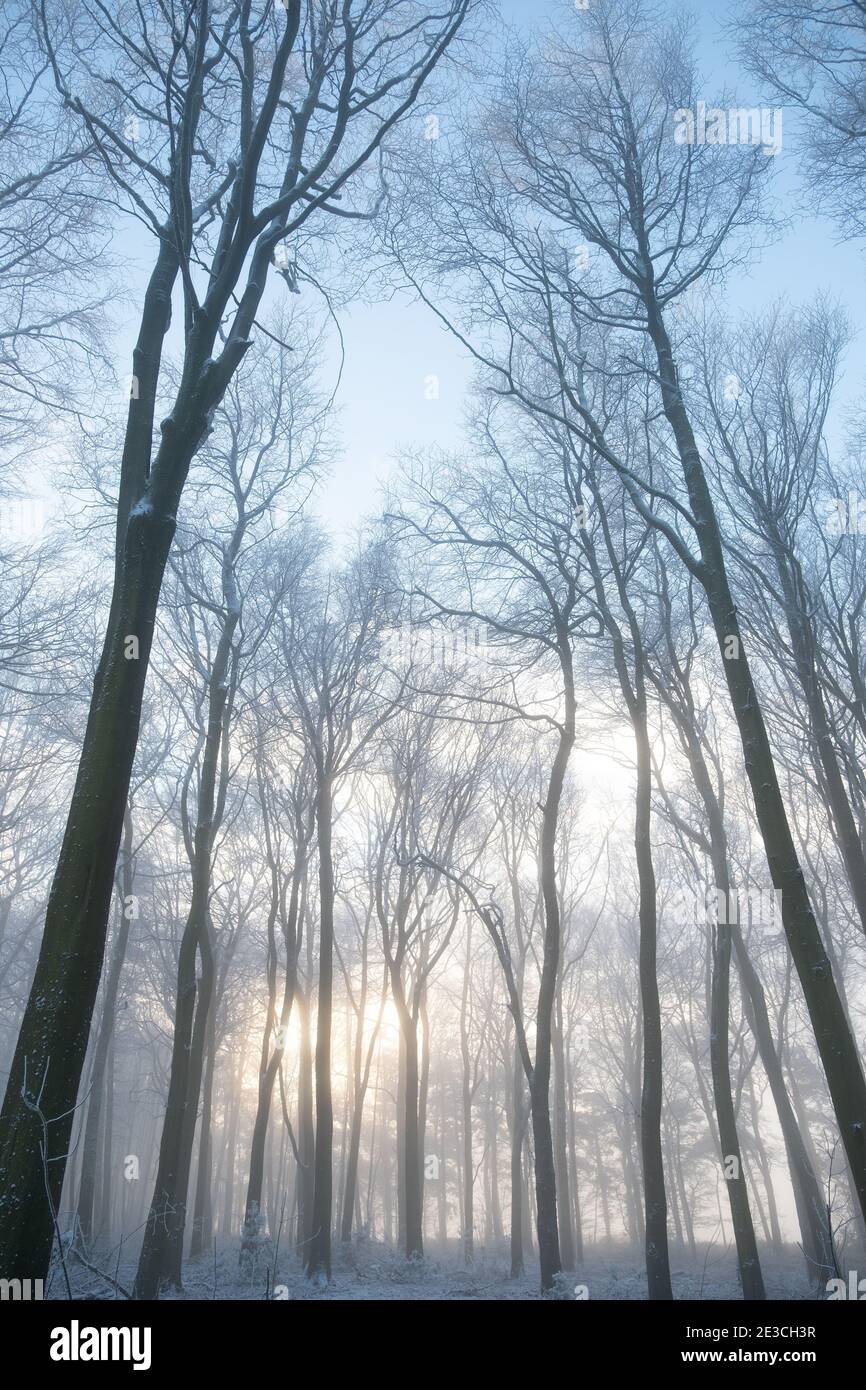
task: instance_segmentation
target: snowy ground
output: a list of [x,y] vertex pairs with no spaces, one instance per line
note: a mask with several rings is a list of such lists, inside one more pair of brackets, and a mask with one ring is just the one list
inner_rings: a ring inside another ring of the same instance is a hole
[[[183,1297],[194,1300],[263,1300],[271,1296],[289,1300],[386,1301],[539,1301],[537,1265],[531,1258],[524,1279],[510,1280],[507,1251],[480,1254],[468,1269],[459,1259],[458,1250],[435,1251],[420,1263],[409,1263],[389,1248],[370,1243],[346,1252],[336,1250],[332,1284],[323,1290],[311,1287],[292,1252],[279,1251],[276,1278],[271,1275],[273,1251],[264,1252],[257,1269],[240,1271],[237,1249],[218,1247],[213,1257],[185,1265]],[[558,1298],[576,1299],[575,1285],[586,1286],[588,1300],[645,1300],[646,1276],[633,1252],[613,1248],[604,1255],[591,1255],[577,1273],[562,1275]],[[714,1247],[702,1251],[695,1266],[674,1260],[672,1272],[676,1300],[737,1300],[741,1298],[732,1251]],[[118,1260],[97,1259],[102,1275],[69,1259],[68,1271],[74,1298],[104,1300],[125,1296],[112,1287],[112,1278],[123,1291],[132,1287],[135,1265],[133,1260]],[[762,1267],[770,1300],[802,1300],[810,1297],[799,1250],[791,1247],[783,1256],[762,1253]],[[58,1299],[67,1296],[61,1269],[56,1268],[46,1296]]]

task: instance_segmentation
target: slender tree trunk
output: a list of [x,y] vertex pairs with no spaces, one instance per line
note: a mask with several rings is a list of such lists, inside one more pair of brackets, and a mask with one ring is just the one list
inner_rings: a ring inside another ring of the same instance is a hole
[[[770,1021],[762,984],[749,955],[736,914],[729,910],[728,933],[736,961],[746,1017],[756,1042],[761,1062],[767,1077],[782,1132],[801,1233],[802,1247],[810,1278],[822,1283],[834,1275],[835,1265],[824,1213],[824,1205],[815,1170],[788,1092]],[[677,722],[693,779],[706,811],[710,854],[718,887],[725,893],[725,901],[730,904],[730,879],[728,871],[728,843],[723,813],[691,713],[676,702],[668,701],[668,706]]]
[[419,1006],[419,1018],[421,1025],[421,1052],[418,1106],[418,1158],[420,1201],[422,1228],[424,1223],[426,1164],[425,1156],[430,1080],[430,1030],[429,1017],[426,1002],[426,982],[421,991]]
[[512,1279],[520,1278],[524,1272],[523,1185],[522,1160],[528,1113],[525,1097],[525,1073],[515,1040],[512,1061],[512,1091],[510,1113],[510,1272]]
[[501,1242],[504,1235],[499,1187],[498,1138],[498,1117],[495,1091],[491,1088],[489,1107],[489,1141],[488,1145],[490,1184],[490,1209],[493,1242]]
[[766,1297],[738,1134],[731,1084],[729,1051],[730,975],[733,927],[736,911],[728,870],[727,840],[721,810],[695,730],[680,723],[694,779],[707,813],[716,898],[716,921],[712,930],[712,959],[710,993],[710,1056],[715,1110],[719,1132],[720,1154],[729,1200],[743,1296],[747,1300],[761,1300]]
[[[194,887],[193,900],[179,955],[177,1005],[170,1080],[155,1185],[135,1282],[136,1299],[156,1299],[163,1283],[180,1289],[186,1210],[192,1153],[200,1092],[208,1012],[212,1003],[213,965],[208,922],[199,920],[199,910],[206,914],[206,890],[197,864],[198,894]],[[202,975],[197,985],[195,970],[196,951],[201,949]]]
[[597,1184],[600,1192],[602,1204],[602,1213],[605,1230],[605,1240],[609,1243],[611,1239],[611,1220],[608,1190],[608,1177],[607,1168],[602,1158],[601,1149],[597,1131],[594,1135],[594,1152]]
[[584,1245],[583,1222],[580,1194],[580,1184],[575,1127],[574,1078],[571,1064],[570,1049],[567,1048],[565,1057],[568,1086],[568,1128],[569,1164],[572,1177],[574,1212],[575,1254],[577,1266],[582,1266],[584,1259]]
[[241,1080],[243,1073],[244,1053],[238,1058],[238,1065],[233,1078],[232,1090],[227,1102],[228,1122],[225,1147],[226,1156],[224,1196],[222,1222],[222,1235],[230,1239],[235,1235],[234,1216],[234,1185],[236,1165],[236,1151],[241,1099]]
[[635,842],[640,892],[640,920],[639,969],[643,1025],[643,1075],[640,1117],[641,1146],[645,1205],[645,1244],[649,1297],[653,1300],[672,1300],[667,1228],[667,1208],[661,1134],[663,1087],[661,1017],[657,973],[657,933],[656,888],[650,836],[652,775],[650,747],[644,705],[635,725],[637,768]]
[[465,1264],[472,1264],[474,1257],[474,1175],[472,1133],[472,1091],[468,1013],[472,930],[471,921],[468,926],[461,1003],[460,1022],[462,1098],[462,1189],[463,1255]]
[[729,1015],[731,936],[729,913],[731,894],[726,860],[714,864],[719,908],[713,940],[710,1021],[710,1045],[711,1067],[724,1177],[727,1185],[743,1295],[746,1300],[761,1300],[766,1297],[739,1142],[731,1085],[729,1051]]
[[[354,1078],[353,1099],[341,1225],[341,1240],[347,1244],[351,1241],[353,1209],[357,1226],[361,1225],[361,1216],[358,1171],[365,1099],[368,1087],[378,1029],[378,1025],[367,1047],[366,1058],[363,1054],[364,1032],[367,992],[365,982],[360,993],[353,1059],[353,1072]],[[371,1163],[372,1159],[372,1141],[371,1137]]]
[[391,972],[393,995],[401,1027],[403,1084],[399,1119],[402,1133],[402,1160],[401,1167],[404,1202],[404,1246],[407,1259],[420,1259],[423,1255],[421,1161],[419,1138],[419,1068],[417,1022],[414,1012],[408,1008],[399,974],[399,966],[394,966]]
[[333,994],[334,880],[332,856],[332,789],[329,774],[320,771],[316,812],[319,859],[320,912],[319,973],[315,1062],[316,1114],[312,1225],[306,1269],[308,1277],[314,1280],[328,1282],[331,1276],[331,1241],[333,1166],[333,1108],[331,1084],[331,1033]]
[[530,1093],[535,1166],[536,1216],[542,1292],[553,1289],[556,1276],[562,1268],[557,1217],[556,1178],[550,1112],[550,1086],[553,1012],[560,956],[560,913],[556,874],[556,843],[561,799],[566,771],[574,743],[576,707],[567,635],[559,633],[560,655],[565,684],[565,713],[543,807],[540,853],[540,875],[545,921],[543,953],[536,1017],[536,1049]]
[[813,755],[830,818],[830,824],[844,864],[855,907],[859,916],[862,930],[866,933],[866,858],[840,767],[818,670],[818,658],[810,608],[812,603],[797,556],[786,554],[778,543],[773,544],[784,599],[787,622],[795,664],[809,714]]
[[395,1121],[396,1139],[395,1158],[396,1180],[396,1206],[397,1223],[396,1245],[405,1249],[406,1235],[406,1192],[405,1159],[406,1137],[405,1129],[406,1111],[406,1053],[405,1040],[401,1028],[398,1040],[398,1058]]
[[572,1271],[575,1267],[575,1255],[568,1164],[567,1126],[566,1077],[563,1031],[561,990],[557,990],[553,1036],[554,1058],[554,1124],[557,1207],[562,1263],[563,1270]]
[[[217,783],[225,774],[221,763],[230,699],[233,642],[241,611],[233,568],[242,533],[238,525],[222,560],[222,588],[225,604],[224,617],[208,681],[207,721],[200,772],[192,861],[192,900],[179,951],[176,1013],[168,1097],[155,1188],[134,1287],[137,1299],[155,1299],[164,1281],[180,1288],[188,1189],[210,1011],[213,1005],[215,975],[209,904],[212,880],[214,840],[221,813],[217,795]],[[196,982],[196,955],[201,960],[201,982]]]
[[678,1135],[674,1146],[676,1165],[676,1175],[680,1193],[683,1218],[690,1251],[693,1261],[697,1256],[697,1247],[691,1210],[686,1189],[684,1172],[682,1162],[682,1149]]
[[350,1133],[341,1221],[340,1239],[345,1244],[350,1244],[352,1236],[353,1212],[356,1200],[358,1184],[358,1172],[363,1111],[363,1097],[356,1092],[356,1096],[350,1123]]
[[437,1193],[438,1228],[438,1238],[444,1255],[448,1243],[447,1154],[446,1125],[446,1095],[443,1074],[440,1070],[438,1091],[439,1097],[439,1169]]
[[306,1261],[313,1225],[313,1194],[315,1139],[313,1113],[313,1067],[309,1004],[307,995],[298,994],[298,1005],[300,1032],[298,1095],[298,1142],[300,1162],[298,1174],[298,1214],[297,1241],[302,1257]]
[[216,1055],[216,1007],[209,1009],[207,1025],[206,1056],[199,1147],[191,1240],[189,1252],[190,1258],[196,1258],[211,1248],[213,1235],[211,1194],[213,1151],[212,1117],[213,1109],[213,1092]]
[[286,947],[286,976],[279,1018],[279,1036],[274,1047],[272,1035],[276,1021],[276,983],[277,955],[275,927],[280,891],[269,828],[265,831],[272,878],[272,891],[268,922],[268,1004],[260,1059],[257,1103],[250,1150],[250,1163],[242,1232],[241,1255],[254,1254],[261,1231],[261,1212],[265,1154],[274,1086],[282,1061],[285,1037],[297,988],[297,933],[300,897],[305,858],[301,849],[300,823],[285,927]]
[[106,1067],[108,1054],[115,1027],[120,979],[128,942],[133,884],[132,843],[133,830],[130,810],[127,806],[124,818],[124,832],[121,859],[120,903],[118,916],[117,935],[107,981],[91,1076],[91,1093],[84,1136],[81,1177],[78,1201],[78,1222],[81,1238],[87,1248],[94,1235],[94,1190],[97,1161],[97,1153],[105,1095]]
[[772,1179],[771,1166],[766,1147],[761,1137],[758,1106],[753,1081],[750,1074],[746,1084],[749,1097],[752,1128],[764,1188],[766,1195],[769,1220],[769,1241],[776,1253],[781,1253],[783,1245],[777,1205]]
[[631,637],[633,674],[630,670],[622,633],[609,605],[605,585],[594,549],[587,546],[587,557],[593,576],[597,604],[611,638],[614,664],[633,730],[636,754],[635,819],[634,845],[639,886],[639,980],[642,1028],[642,1077],[640,1111],[640,1145],[645,1217],[645,1249],[649,1299],[672,1300],[667,1225],[667,1208],[662,1140],[663,1068],[661,1016],[657,971],[657,897],[651,838],[652,802],[652,760],[647,717],[646,666],[642,635],[599,494],[591,476],[606,548]]
[[699,452],[679,388],[671,344],[653,294],[647,294],[648,328],[655,348],[664,410],[674,435],[697,529],[702,564],[701,581],[706,593],[744,753],[745,764],[774,887],[781,892],[783,924],[811,1020],[861,1211],[866,1213],[866,1079],[811,906],[780,788],[760,701],[750,669],[727,574],[719,526]]
[[[677,1241],[680,1251],[685,1253],[685,1233],[680,1214],[680,1201],[678,1185],[675,1178],[669,1188],[671,1214],[673,1218]],[[665,1123],[664,1130],[665,1153],[667,1164],[667,1170],[669,1174],[675,1174],[675,1167],[673,1158],[670,1127]]]
[[112,1222],[114,1109],[114,1070],[115,1044],[112,1040],[105,1066],[105,1093],[104,1104],[105,1118],[103,1136],[100,1195],[96,1223],[96,1238],[98,1242],[103,1236],[111,1244]]

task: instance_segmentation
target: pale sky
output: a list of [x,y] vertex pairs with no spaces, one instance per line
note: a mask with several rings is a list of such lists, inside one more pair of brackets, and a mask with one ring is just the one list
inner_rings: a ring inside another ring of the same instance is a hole
[[[399,297],[382,304],[357,304],[339,314],[347,355],[337,398],[339,453],[329,476],[322,482],[312,506],[337,541],[347,539],[362,516],[378,510],[379,485],[387,478],[402,447],[459,447],[471,362],[428,309]],[[864,285],[864,249],[854,242],[840,243],[831,222],[797,213],[797,121],[793,112],[784,111],[782,151],[774,160],[777,198],[795,215],[792,228],[754,263],[750,271],[730,280],[722,301],[730,313],[757,309],[781,296],[801,303],[820,291],[828,292],[847,308],[857,330],[866,320]],[[692,8],[697,17],[708,103],[722,84],[734,89],[741,105],[760,105],[760,95],[751,79],[735,67],[724,25],[737,7],[728,0],[700,0]],[[128,373],[145,280],[153,258],[153,240],[130,219],[120,218],[117,242],[125,256],[124,277],[130,300],[118,329],[117,352],[121,378]],[[499,0],[504,19],[509,23],[536,26],[563,4],[565,0]],[[840,399],[851,404],[859,399],[866,368],[862,341],[858,338],[848,355]],[[439,380],[439,399],[425,397],[425,378],[434,374]],[[335,378],[339,362],[334,354],[325,365],[329,387]],[[119,417],[126,411],[122,391],[118,398]]]
[[[378,306],[358,306],[342,319],[347,358],[340,394],[342,451],[331,475],[319,492],[316,509],[331,529],[348,535],[361,515],[376,510],[377,484],[387,476],[402,446],[458,446],[471,362],[427,309],[397,300]],[[731,313],[756,310],[782,296],[801,303],[825,290],[847,308],[856,330],[866,323],[865,249],[853,242],[839,243],[835,228],[828,220],[797,215],[791,230],[754,262],[751,272],[732,278],[721,301]],[[738,7],[727,0],[717,3],[701,0],[691,8],[697,17],[708,103],[722,84],[734,89],[742,105],[760,105],[760,94],[751,78],[737,68],[724,27]],[[776,195],[788,211],[795,212],[797,195],[797,121],[793,112],[783,111],[783,147],[776,158]],[[502,13],[511,22],[536,25],[558,8],[556,0],[501,0]],[[862,339],[858,338],[849,352],[839,401],[854,402],[860,396],[866,369]],[[440,377],[439,400],[425,400],[424,379],[430,373]]]

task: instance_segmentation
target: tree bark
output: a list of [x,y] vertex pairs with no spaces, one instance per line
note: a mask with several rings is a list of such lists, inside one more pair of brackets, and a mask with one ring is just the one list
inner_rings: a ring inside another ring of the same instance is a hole
[[299,993],[297,1000],[300,1026],[298,1098],[298,1144],[299,1148],[297,1242],[302,1259],[306,1262],[313,1226],[313,1194],[315,1139],[313,1109],[313,1062],[309,1005],[307,995]]
[[702,563],[701,576],[719,646],[773,885],[781,894],[783,924],[811,1021],[861,1210],[866,1213],[866,1079],[810,903],[781,792],[760,701],[750,669],[727,574],[719,526],[697,445],[679,388],[671,344],[653,294],[646,295],[649,332],[655,348],[664,411],[673,432],[696,525]]
[[710,1050],[714,1095],[724,1175],[728,1191],[743,1295],[746,1300],[761,1300],[766,1297],[739,1142],[731,1085],[729,1049],[729,1014],[731,943],[730,915],[731,893],[726,861],[714,863],[719,908],[712,946],[712,968],[710,1022]]
[[213,1113],[213,1092],[216,1055],[216,1010],[214,1006],[209,1010],[207,1026],[206,1056],[196,1184],[194,1201],[192,1229],[189,1254],[192,1260],[211,1248],[213,1234],[211,1193],[213,1150],[212,1117]]
[[472,1105],[473,1093],[469,1044],[468,1004],[472,937],[471,923],[467,930],[467,941],[461,1001],[460,1024],[461,1058],[461,1102],[462,1163],[461,1170],[463,1175],[461,1208],[462,1214],[462,1241],[464,1264],[469,1265],[474,1261],[474,1175],[472,1133]]
[[[230,674],[234,635],[241,614],[233,575],[234,551],[224,554],[222,582],[226,608],[209,678],[207,725],[201,764],[193,850],[191,903],[178,954],[177,1001],[168,1096],[155,1186],[136,1277],[135,1296],[140,1299],[156,1299],[163,1282],[180,1289],[188,1189],[210,1011],[213,1006],[214,966],[209,906],[212,877],[214,839],[220,816],[217,800],[217,782],[226,732],[226,713],[230,705]],[[196,981],[196,955],[201,959],[201,979]]]
[[553,1038],[554,1052],[554,1076],[555,1158],[557,1193],[557,1208],[563,1270],[572,1271],[575,1267],[575,1253],[571,1205],[569,1176],[565,1055],[563,1033],[561,988],[557,993]]
[[333,992],[334,889],[332,853],[332,790],[329,776],[320,771],[316,812],[319,865],[320,913],[319,965],[315,1062],[316,1116],[311,1235],[306,1264],[307,1276],[316,1281],[330,1281],[331,1272],[332,1170],[333,1142],[333,1107],[331,1087],[331,1023]]
[[[545,919],[542,965],[536,1016],[536,1045],[530,1099],[534,1148],[537,1226],[542,1292],[551,1290],[562,1267],[557,1216],[556,1180],[550,1112],[550,1088],[553,1012],[560,956],[560,911],[556,877],[556,844],[560,806],[565,776],[575,737],[575,699],[569,659],[561,658],[566,682],[565,713],[543,807],[540,853],[540,876]],[[563,647],[568,643],[560,633],[560,642]]]
[[107,981],[91,1076],[91,1093],[84,1136],[81,1177],[78,1200],[78,1230],[85,1249],[89,1248],[94,1237],[95,1185],[97,1165],[97,1154],[105,1096],[106,1064],[115,1026],[120,978],[128,940],[130,919],[127,915],[127,904],[133,892],[132,822],[130,809],[127,805],[124,817],[124,826],[117,935]]

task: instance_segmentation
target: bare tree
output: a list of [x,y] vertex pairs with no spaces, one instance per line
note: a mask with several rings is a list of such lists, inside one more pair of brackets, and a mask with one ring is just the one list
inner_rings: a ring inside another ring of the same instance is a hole
[[428,861],[450,865],[459,861],[459,836],[477,796],[483,756],[467,739],[455,739],[452,731],[436,721],[436,707],[414,709],[390,722],[384,737],[385,748],[384,787],[376,798],[375,822],[380,835],[375,873],[375,902],[384,955],[401,1030],[404,1073],[404,1114],[403,1118],[406,1256],[411,1259],[423,1256],[423,1135],[419,1086],[419,1022],[429,982],[449,945],[459,917],[459,900],[441,890],[436,871],[428,868]]
[[[207,530],[182,539],[173,562],[180,627],[186,629],[188,654],[199,685],[192,716],[195,745],[184,781],[183,830],[193,880],[190,906],[178,957],[177,1001],[170,1080],[155,1188],[136,1283],[137,1297],[154,1298],[164,1280],[179,1287],[188,1186],[215,972],[210,910],[216,841],[226,810],[231,772],[231,743],[243,667],[255,658],[308,557],[307,545],[285,543],[271,563],[275,576],[265,588],[265,603],[245,603],[266,576],[270,557],[264,554],[264,574],[255,534],[270,529],[272,511],[280,502],[289,510],[317,467],[318,411],[305,432],[300,404],[292,408],[292,393],[300,394],[307,382],[287,365],[287,355],[269,344],[248,358],[215,416],[214,432],[204,454],[215,479],[210,488],[212,516]],[[227,495],[224,508],[214,504],[223,478]],[[196,978],[196,959],[201,961],[201,976]]]
[[[9,1196],[0,1249],[0,1268],[44,1276],[54,1233],[41,1167],[46,1162],[54,1204],[62,1184],[70,1127],[102,961],[114,868],[134,752],[160,588],[190,463],[250,342],[276,246],[298,238],[331,210],[349,217],[372,208],[358,177],[380,153],[465,20],[471,0],[448,0],[425,26],[411,4],[397,0],[371,13],[369,6],[290,0],[282,21],[279,7],[239,0],[218,16],[207,0],[187,0],[169,24],[157,3],[123,6],[109,15],[98,5],[82,4],[70,32],[41,5],[41,31],[58,89],[99,152],[120,196],[155,237],[157,252],[142,308],[120,477],[115,580],[108,626],[64,842],[47,912],[43,946],[8,1085],[0,1135],[0,1173]],[[177,282],[182,290],[183,348],[177,389],[153,444],[164,344]],[[146,127],[147,139],[138,144],[125,134],[127,115]],[[44,1154],[35,1097],[52,1138],[52,1152]],[[261,47],[274,57],[269,68],[256,59]],[[297,87],[292,100],[282,97],[288,81]],[[351,208],[341,201],[352,190],[359,200]]]
[[[524,475],[494,433],[490,419],[481,414],[480,442],[487,455],[486,465],[468,470],[445,462],[428,477],[422,467],[410,486],[411,508],[399,513],[405,536],[417,535],[434,556],[431,588],[421,587],[417,595],[429,612],[451,629],[474,623],[487,629],[501,646],[504,690],[496,690],[495,669],[488,675],[490,718],[503,724],[523,720],[552,731],[555,746],[543,803],[539,858],[545,927],[536,1021],[535,1059],[527,1073],[531,1097],[542,1289],[550,1289],[561,1266],[556,1214],[556,1189],[550,1116],[551,1035],[561,935],[556,859],[559,814],[569,760],[575,743],[577,710],[573,645],[581,630],[599,625],[587,579],[568,526],[569,500],[565,493],[545,516],[548,496],[539,492],[537,473],[531,463]],[[556,695],[536,696],[525,680],[532,672],[557,681]]]
[[[309,789],[311,766],[297,751],[279,747],[276,754],[281,760],[295,753],[296,763],[291,776],[274,770],[274,751],[268,759],[259,711],[256,735],[256,778],[267,862],[270,874],[270,898],[267,921],[267,977],[268,995],[259,1072],[259,1092],[250,1151],[249,1175],[245,1201],[241,1255],[256,1255],[263,1231],[262,1200],[266,1143],[274,1083],[282,1065],[287,1032],[297,989],[299,959],[303,941],[303,887],[314,829],[314,808]],[[277,983],[279,959],[276,932],[278,922],[284,951],[284,986],[278,1006]]]
[[[781,893],[784,927],[811,1019],[854,1182],[866,1207],[866,1079],[810,902],[728,574],[721,528],[687,392],[680,381],[676,309],[693,286],[728,269],[745,250],[736,234],[756,223],[758,193],[769,161],[758,145],[730,151],[714,143],[676,137],[673,112],[696,106],[696,80],[686,35],[676,23],[661,32],[650,12],[637,0],[624,7],[603,3],[577,15],[542,51],[522,52],[504,75],[504,97],[490,114],[484,158],[470,160],[473,194],[459,190],[438,221],[427,203],[420,211],[442,229],[433,251],[444,268],[475,284],[474,317],[485,330],[460,336],[489,373],[491,389],[562,425],[620,477],[639,516],[662,534],[706,595],[773,883]],[[592,370],[619,381],[624,404],[634,404],[634,365],[638,364],[665,425],[651,431],[665,473],[637,474],[619,445],[616,423],[595,414],[580,385]],[[391,242],[406,267],[423,265],[422,250],[400,251],[397,229]],[[565,236],[597,258],[591,269],[567,253]],[[460,254],[469,244],[476,248],[468,262]]]
[[383,541],[374,539],[338,572],[315,575],[297,604],[280,612],[282,658],[292,702],[290,707],[314,768],[320,916],[315,1064],[316,1088],[316,1123],[312,1225],[306,1257],[307,1274],[315,1281],[330,1280],[333,1191],[333,1112],[331,1065],[335,882],[333,854],[334,800],[342,781],[368,758],[376,736],[395,711],[402,691],[379,660],[384,637],[397,620],[399,596]]
[[800,115],[806,142],[798,141],[812,205],[831,212],[847,236],[862,237],[866,228],[866,204],[862,198],[866,167],[866,104],[863,83],[866,66],[866,17],[858,0],[760,0],[739,12],[729,28],[744,66],[760,79],[770,97]]
[[44,434],[49,419],[63,413],[72,422],[77,408],[94,409],[93,387],[104,380],[104,309],[113,292],[94,283],[110,266],[106,245],[110,229],[98,213],[103,187],[93,142],[65,108],[52,80],[50,63],[38,43],[31,5],[21,0],[9,0],[0,23],[0,64],[5,75],[0,94],[0,436],[5,468],[0,496],[7,497],[19,480],[9,476],[10,465],[18,474],[23,463],[35,472],[34,437]]

